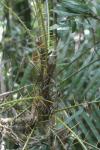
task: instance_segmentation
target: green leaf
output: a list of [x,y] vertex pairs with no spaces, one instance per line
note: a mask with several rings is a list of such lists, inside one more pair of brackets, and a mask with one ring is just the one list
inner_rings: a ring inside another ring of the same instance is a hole
[[[84,112],[82,115],[89,127],[97,140],[99,140],[100,138],[100,136],[96,128],[90,119],[88,115]],[[77,101],[76,104],[78,104]],[[80,108],[80,110],[81,110],[81,109]]]
[[84,91],[81,97],[85,97],[84,96],[89,90],[95,82],[96,80],[100,75],[100,69],[98,69],[97,72],[91,80],[87,87]]
[[18,0],[15,2],[19,3],[25,1],[23,0]]
[[80,81],[79,84],[78,84],[74,94],[74,98],[80,91],[80,90],[86,81],[89,73],[93,68],[93,66],[90,66],[85,72],[82,77],[81,79],[80,77]]
[[[83,108],[81,108],[81,109],[71,116],[64,121],[65,124],[69,124],[75,117],[82,114],[83,110]],[[59,129],[63,128],[63,125],[60,125],[56,128]]]
[[58,5],[52,10],[55,12],[59,15],[64,17],[71,16],[78,16],[82,14],[78,14],[80,13],[73,11],[75,10],[71,10],[68,8],[66,8],[60,5]]
[[88,7],[90,6],[84,3],[80,3],[73,1],[65,1],[63,0],[62,3],[69,8],[74,10],[78,12],[79,14],[79,12],[82,13],[80,12],[84,13],[82,12],[87,13],[92,13],[92,10]]
[[14,66],[11,70],[10,72],[13,72],[19,68],[18,66]]
[[77,25],[75,21],[74,22],[72,25],[72,33],[76,31],[77,27]]

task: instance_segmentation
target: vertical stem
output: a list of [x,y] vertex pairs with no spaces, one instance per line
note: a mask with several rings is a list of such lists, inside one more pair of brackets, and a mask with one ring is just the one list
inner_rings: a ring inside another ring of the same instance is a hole
[[48,24],[48,30],[47,28],[48,34],[48,49],[49,47],[50,43],[49,45],[50,38],[50,34],[49,31],[50,33],[49,26],[49,9],[48,4],[48,0],[46,0],[47,6],[47,14],[48,22],[47,20]]
[[[54,72],[55,72],[55,77],[54,76],[55,84],[56,84],[56,92],[57,92],[57,29],[53,30],[53,40],[54,40],[54,63],[55,63],[55,71]],[[57,24],[57,14],[55,12],[53,12],[53,26],[54,24]],[[58,149],[58,146],[57,146],[57,140],[55,135],[55,144],[53,146],[55,148],[55,150],[57,150]],[[53,0],[53,9],[57,5],[57,0]],[[55,100],[54,104],[57,104],[56,99]],[[56,120],[55,121],[56,121]],[[55,122],[56,123],[56,122]]]
[[[56,65],[55,70],[55,81],[57,86],[57,29],[55,29],[54,31],[53,29],[53,33],[54,47],[54,54],[55,56],[54,57],[55,61],[54,61]],[[56,24],[57,22],[57,15],[54,11],[53,13],[53,24]],[[57,0],[53,0],[53,9],[57,4]]]
[[[43,48],[43,51],[45,52],[43,52],[45,55],[44,70],[44,75],[46,71],[47,73],[46,69],[47,71],[47,52],[48,54],[47,45],[47,40],[45,27],[44,22],[44,18],[43,17],[41,4],[40,0],[36,0],[37,5],[39,10],[40,19],[41,27],[41,34],[42,38],[41,36],[42,41],[41,41],[43,45],[42,44]],[[41,55],[42,55],[42,54],[41,53]],[[45,77],[46,77],[46,76],[45,75]]]

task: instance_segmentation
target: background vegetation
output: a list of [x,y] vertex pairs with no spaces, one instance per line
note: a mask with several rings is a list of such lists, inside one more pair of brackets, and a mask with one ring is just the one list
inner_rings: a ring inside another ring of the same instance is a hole
[[100,42],[100,0],[49,0],[18,0],[14,1],[8,0],[1,0],[0,4],[0,77],[0,136],[1,150],[12,149],[24,150],[28,149],[33,150],[60,150],[64,149],[73,150],[79,150],[83,149],[88,150],[100,150],[100,111],[99,107],[100,101],[100,67],[100,48],[99,50]]

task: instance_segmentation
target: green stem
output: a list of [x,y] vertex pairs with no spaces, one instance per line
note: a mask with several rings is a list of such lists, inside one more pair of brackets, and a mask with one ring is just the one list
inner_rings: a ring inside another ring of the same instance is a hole
[[46,101],[51,102],[45,99],[41,96],[38,97],[31,97],[19,99],[14,100],[4,103],[0,104],[0,107],[13,103],[17,102],[18,104],[18,102],[32,99],[35,100],[37,99]]
[[59,136],[54,132],[56,131],[53,131],[50,127],[46,127],[51,130],[59,140],[63,146],[64,149],[66,150],[66,148]]
[[[44,66],[45,70],[47,66],[47,52],[48,54],[47,45],[47,40],[45,27],[44,23],[44,19],[42,13],[41,3],[40,0],[36,0],[36,1],[39,11],[41,24],[41,35],[44,35],[44,39],[45,40],[41,41],[45,43],[42,43],[45,50],[44,54],[45,52],[45,68]],[[44,45],[45,45],[45,46],[44,47]]]
[[54,118],[62,124],[64,125],[62,126],[65,126],[75,137],[79,142],[84,149],[85,150],[87,150],[86,146],[85,146],[81,140],[69,127],[61,120],[57,117],[53,115],[52,117]]
[[32,106],[32,104],[30,105],[24,110],[16,116],[9,121],[10,122],[12,122],[19,117]]
[[[78,104],[80,105],[77,105],[66,107],[62,109],[57,110],[53,113],[55,113],[65,110],[78,107],[82,106],[82,104]],[[96,101],[96,100],[100,98],[100,95],[99,97],[95,99],[95,101],[89,102],[87,102],[88,105],[98,103],[100,103],[100,101]]]
[[35,40],[34,40],[33,36],[29,30],[21,19],[13,12],[11,8],[10,8],[5,4],[1,2],[0,3],[0,4],[9,10],[20,22],[25,29],[28,34],[32,39],[38,49],[39,52],[39,49],[37,45]]
[[35,129],[35,126],[37,125],[35,125],[30,134],[28,137],[28,138],[22,150],[25,150],[30,139]]

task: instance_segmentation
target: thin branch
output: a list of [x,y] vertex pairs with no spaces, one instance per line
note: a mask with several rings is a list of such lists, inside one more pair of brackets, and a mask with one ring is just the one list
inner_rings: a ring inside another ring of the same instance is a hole
[[[35,129],[36,125],[35,125],[30,134],[28,137],[28,138],[22,150],[25,150],[31,137]],[[35,118],[34,123],[35,121],[35,120],[38,118]]]
[[[55,113],[65,110],[73,108],[77,108],[78,107],[83,106],[83,104],[78,104],[80,105],[77,105],[66,107],[62,109],[59,109],[54,112]],[[98,97],[93,101],[91,102],[87,102],[88,105],[98,103],[100,103],[100,99],[99,101],[97,101],[100,97],[100,96]]]
[[74,73],[73,73],[68,77],[61,82],[58,86],[59,86],[67,80],[70,79],[70,78],[78,73],[91,65],[97,61],[99,61],[100,59],[100,58],[98,59],[97,59],[94,61],[90,63],[86,66],[80,69]]
[[82,146],[84,150],[87,150],[86,146],[85,146],[81,140],[71,129],[72,128],[70,128],[61,120],[57,117],[53,115],[52,117],[54,118],[62,124],[72,133]]

